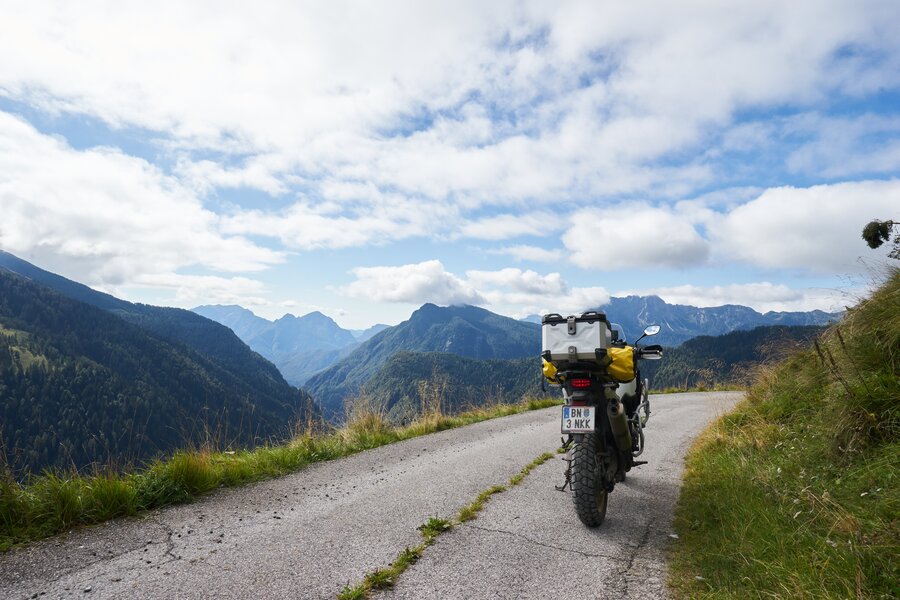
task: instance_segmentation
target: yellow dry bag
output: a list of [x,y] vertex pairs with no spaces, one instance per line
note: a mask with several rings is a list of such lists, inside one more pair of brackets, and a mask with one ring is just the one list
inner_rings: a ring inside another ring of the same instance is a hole
[[612,361],[607,370],[610,376],[619,383],[626,383],[634,379],[636,375],[634,353],[633,347],[627,346],[623,348],[618,348],[612,347],[607,350],[608,354]]
[[543,376],[551,383],[555,383],[557,382],[556,378],[557,370],[556,366],[552,363],[544,359],[542,359],[543,366],[542,367]]

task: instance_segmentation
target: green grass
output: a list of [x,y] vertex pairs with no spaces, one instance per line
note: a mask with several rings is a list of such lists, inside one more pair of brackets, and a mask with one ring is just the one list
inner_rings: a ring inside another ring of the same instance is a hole
[[229,452],[218,452],[206,449],[180,451],[167,460],[157,461],[140,472],[121,474],[108,469],[88,475],[73,473],[48,473],[30,478],[25,484],[16,483],[11,477],[0,474],[0,550],[4,551],[15,545],[53,535],[79,525],[93,524],[172,504],[188,502],[207,492],[223,487],[238,486],[288,474],[315,462],[334,459],[403,440],[496,418],[562,404],[560,399],[546,398],[473,410],[451,416],[434,413],[425,415],[406,427],[392,427],[384,417],[376,413],[357,411],[344,427],[328,434],[302,433],[286,444]]
[[432,518],[418,528],[423,538],[423,543],[414,548],[405,548],[389,567],[377,569],[367,574],[361,582],[353,587],[346,585],[338,596],[338,600],[354,600],[368,598],[373,591],[392,587],[400,575],[420,558],[424,552],[440,535],[458,525],[476,518],[478,513],[482,511],[489,500],[495,495],[507,491],[510,487],[518,485],[535,468],[553,457],[553,453],[545,452],[539,456],[510,478],[508,485],[494,485],[480,493],[474,501],[460,510],[455,523],[444,519]]
[[400,575],[416,562],[420,558],[427,547],[433,544],[436,538],[442,533],[451,529],[453,524],[446,520],[433,517],[418,527],[423,540],[421,544],[413,548],[408,547],[401,551],[389,567],[378,569],[367,574],[361,583],[353,587],[345,586],[338,596],[339,600],[354,600],[368,597],[372,591],[392,587]]
[[900,275],[895,271],[884,286],[819,338],[818,347],[801,352],[763,374],[736,410],[717,421],[698,438],[687,459],[684,483],[676,512],[675,526],[680,538],[675,544],[669,582],[678,596],[685,598],[900,598],[900,377]]
[[491,497],[495,494],[504,492],[507,488],[502,485],[495,485],[480,493],[474,501],[460,510],[457,517],[458,521],[461,523],[474,519]]

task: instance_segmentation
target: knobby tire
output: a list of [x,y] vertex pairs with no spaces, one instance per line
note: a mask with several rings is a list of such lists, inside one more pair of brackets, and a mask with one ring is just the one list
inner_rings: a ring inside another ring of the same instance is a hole
[[598,446],[596,434],[585,434],[581,442],[575,443],[573,450],[572,473],[572,489],[576,513],[580,521],[587,527],[597,527],[603,522],[606,513],[608,496],[598,453]]

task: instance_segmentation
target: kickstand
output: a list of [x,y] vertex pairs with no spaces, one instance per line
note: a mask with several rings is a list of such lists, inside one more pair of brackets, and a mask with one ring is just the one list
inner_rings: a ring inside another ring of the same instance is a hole
[[[571,464],[574,458],[569,458],[568,455],[561,458],[568,464],[565,471],[565,480],[562,486],[554,486],[557,491],[564,492],[567,487],[572,490],[572,479]],[[562,444],[560,449],[567,453],[573,441],[571,436],[567,441],[561,439]]]

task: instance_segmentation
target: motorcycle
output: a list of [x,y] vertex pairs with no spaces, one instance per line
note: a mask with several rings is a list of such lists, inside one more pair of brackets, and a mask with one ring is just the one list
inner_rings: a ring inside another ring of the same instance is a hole
[[544,377],[562,388],[565,403],[562,408],[561,429],[566,464],[565,483],[555,488],[563,492],[568,487],[572,490],[576,514],[581,522],[588,527],[598,527],[606,516],[608,495],[632,468],[647,463],[636,459],[644,452],[644,428],[650,416],[649,381],[640,379],[637,360],[662,358],[662,348],[658,345],[638,346],[642,339],[659,333],[659,325],[650,325],[632,345],[626,343],[621,327],[608,322],[603,312],[590,311],[578,317],[553,314],[542,317]]

